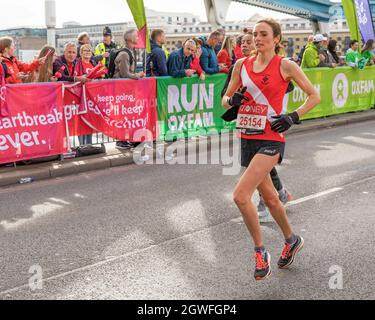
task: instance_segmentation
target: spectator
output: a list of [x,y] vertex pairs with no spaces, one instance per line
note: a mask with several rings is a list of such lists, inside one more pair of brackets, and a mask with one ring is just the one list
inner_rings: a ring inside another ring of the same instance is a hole
[[330,64],[325,62],[326,57],[322,54],[319,54],[319,50],[321,50],[322,46],[322,42],[326,39],[323,35],[319,34],[314,37],[313,42],[314,43],[312,43],[306,47],[303,57],[301,67],[304,68],[328,67],[334,67],[336,66],[335,62]]
[[[77,57],[80,58],[81,47],[84,45],[89,44],[90,44],[90,38],[88,33],[87,32],[83,32],[79,34],[77,38],[78,45],[77,48]],[[102,60],[101,58],[99,61]]]
[[224,70],[226,68],[221,65],[219,66],[214,48],[220,41],[220,39],[222,36],[221,32],[216,31],[212,33],[211,33],[207,41],[203,43],[202,50],[201,61],[201,65],[206,74],[210,74],[210,75],[218,73]]
[[373,51],[375,48],[375,43],[373,39],[369,39],[371,40],[368,40],[362,50],[362,57],[366,59],[367,59],[367,64],[369,65],[373,65],[375,62],[375,55]]
[[359,67],[359,63],[361,59],[361,55],[358,50],[359,50],[359,42],[356,40],[352,40],[350,44],[350,48],[347,50],[346,55],[346,61],[349,67],[357,68]]
[[328,47],[328,36],[327,34],[323,34],[323,40],[321,43],[319,50],[319,55],[322,55],[322,58],[324,55],[324,61],[321,62],[320,67],[325,66],[329,64]]
[[216,56],[217,56],[220,51],[222,48],[223,43],[226,36],[226,32],[225,29],[221,28],[222,29],[218,29],[217,32],[220,33],[219,41],[217,45],[214,48]]
[[152,53],[147,55],[147,64],[146,71],[147,77],[155,76],[156,77],[168,76],[167,63],[167,57],[165,52],[162,47],[166,42],[165,32],[160,29],[154,29],[151,34],[151,47]]
[[168,67],[169,75],[173,77],[190,77],[194,75],[196,71],[191,68],[191,64],[193,60],[193,55],[196,51],[196,42],[192,39],[186,40],[181,49],[176,50],[170,54],[167,65]]
[[80,58],[78,58],[77,64],[77,68],[81,74],[85,75],[89,74],[91,70],[95,68],[97,65],[97,63],[93,56],[93,49],[90,44],[85,44],[80,47]]
[[307,47],[308,46],[313,43],[314,37],[315,36],[311,35],[308,38],[308,42],[301,50],[298,56],[298,63],[301,64],[302,62],[304,53]]
[[132,29],[125,32],[124,37],[125,47],[120,51],[115,59],[115,69],[113,78],[132,79],[137,80],[145,77],[145,72],[136,73],[136,61],[137,63],[136,56],[135,47],[138,42],[138,33],[136,29]]
[[175,46],[177,50],[182,48],[183,46],[183,44],[181,40],[178,40]]
[[287,40],[283,40],[281,43],[281,45],[278,55],[284,57],[284,58],[288,58],[289,56],[289,41]]
[[46,58],[46,62],[31,74],[28,82],[41,82],[39,83],[48,82],[54,82],[58,80],[55,76],[54,78],[53,68],[53,64],[55,61],[57,57],[55,48],[54,48],[50,46],[46,45],[41,50],[38,57],[39,59],[45,57],[48,53],[48,57]]
[[[138,42],[138,33],[136,29],[132,29],[125,32],[124,35],[125,47],[121,50],[120,50],[115,59],[115,69],[113,78],[125,78],[129,79],[138,80],[143,78],[147,75],[144,72],[136,73],[136,59],[135,46]],[[116,148],[122,150],[128,150],[136,147],[141,143],[136,143],[128,141],[118,141],[116,144]]]
[[332,40],[329,41],[328,46],[327,54],[328,56],[328,63],[331,63],[342,64],[338,55],[337,54],[337,41],[332,39]]
[[[83,32],[79,34],[77,38],[78,45],[77,50],[77,57],[80,58],[81,56],[81,47],[86,44],[91,45],[91,43],[89,35],[87,32]],[[100,55],[95,56],[95,52],[93,49],[93,59],[98,63],[103,60],[104,56]]]
[[103,42],[98,44],[95,50],[95,56],[101,56],[102,58],[101,63],[102,61],[102,65],[107,67],[108,68],[109,63],[109,59],[110,53],[112,49],[116,49],[116,45],[112,40],[112,32],[110,28],[109,27],[105,27],[103,31]]
[[222,70],[222,74],[223,73],[229,74],[229,68],[232,66],[233,62],[233,40],[231,37],[227,36],[224,41],[221,49],[217,57],[218,61],[218,63],[224,66],[224,69]]
[[233,64],[238,60],[243,58],[244,57],[242,52],[241,47],[243,35],[241,35],[236,38],[236,45],[234,49],[234,52],[235,60]]
[[204,81],[206,77],[205,73],[202,68],[200,64],[200,57],[202,53],[202,49],[201,49],[203,42],[202,40],[194,38],[195,43],[196,45],[196,49],[194,55],[193,53],[193,58],[191,64],[190,69],[194,70],[198,75],[200,78],[200,80]]
[[18,84],[23,82],[26,78],[30,76],[30,73],[38,69],[38,67],[44,64],[46,60],[46,57],[34,60],[31,64],[27,64],[20,61],[14,56],[15,48],[13,39],[9,37],[2,37],[0,40],[0,53],[3,62],[6,66],[8,77],[4,80],[8,84]]
[[1,56],[0,57],[0,85],[2,85],[5,81],[5,80],[8,76],[8,72],[6,64],[3,62]]
[[[97,63],[93,56],[93,49],[90,44],[85,44],[80,47],[80,58],[78,58],[77,64],[77,68],[81,74],[86,75],[90,73],[92,69],[94,69],[97,64]],[[80,145],[91,145],[92,143],[92,135],[85,135],[83,136],[79,136],[78,138]]]
[[[246,34],[242,36],[241,49],[243,57],[243,58],[247,58],[252,56],[256,54],[254,42],[253,35],[252,33],[246,33]],[[222,97],[224,97],[232,77],[232,73],[233,71],[234,65],[232,65],[229,70],[228,77],[225,84],[221,94]]]
[[[84,76],[77,66],[77,47],[75,43],[69,41],[64,47],[64,54],[56,59],[53,65],[53,73],[61,72],[61,77],[59,77],[58,81],[75,82],[80,82],[84,83],[91,80]],[[61,69],[64,68],[64,70]]]

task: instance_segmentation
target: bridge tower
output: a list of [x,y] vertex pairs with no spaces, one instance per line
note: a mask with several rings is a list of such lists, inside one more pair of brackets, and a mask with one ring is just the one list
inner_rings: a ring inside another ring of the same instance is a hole
[[45,21],[47,29],[47,41],[48,45],[55,47],[56,47],[56,4],[55,0],[45,0]]

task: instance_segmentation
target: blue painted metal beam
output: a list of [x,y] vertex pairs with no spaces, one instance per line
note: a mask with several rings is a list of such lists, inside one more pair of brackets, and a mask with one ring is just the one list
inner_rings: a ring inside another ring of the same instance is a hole
[[234,0],[234,1],[252,5],[260,7],[269,9],[280,12],[297,16],[303,18],[315,21],[319,21],[328,22],[330,18],[330,11],[331,6],[335,4],[330,2],[329,0],[272,0]]

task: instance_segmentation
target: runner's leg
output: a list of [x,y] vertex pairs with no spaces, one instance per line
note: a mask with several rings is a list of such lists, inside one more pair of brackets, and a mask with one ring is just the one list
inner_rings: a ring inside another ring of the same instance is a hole
[[263,244],[258,216],[256,208],[252,202],[252,196],[259,185],[267,178],[270,180],[273,187],[272,182],[269,174],[279,161],[279,155],[272,157],[260,154],[257,154],[252,160],[249,166],[240,180],[234,192],[234,200],[242,214],[246,225],[252,237],[256,247],[261,247]]
[[271,171],[271,176],[273,184],[277,191],[279,191],[283,190],[283,185],[276,169],[277,168],[273,168]]
[[273,217],[281,229],[284,235],[285,239],[289,239],[293,234],[293,232],[288,220],[285,207],[280,200],[279,195],[275,188],[270,175],[258,186],[258,191],[261,193],[263,198]]

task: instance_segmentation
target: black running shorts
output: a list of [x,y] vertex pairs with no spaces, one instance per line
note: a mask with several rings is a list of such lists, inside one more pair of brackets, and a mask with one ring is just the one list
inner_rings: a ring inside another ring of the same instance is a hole
[[274,156],[278,154],[280,155],[279,164],[281,164],[284,156],[285,148],[285,143],[276,141],[257,140],[245,139],[241,139],[241,165],[244,167],[248,167],[255,156],[259,154],[270,156]]

